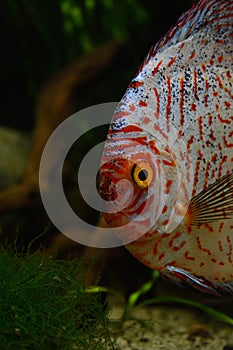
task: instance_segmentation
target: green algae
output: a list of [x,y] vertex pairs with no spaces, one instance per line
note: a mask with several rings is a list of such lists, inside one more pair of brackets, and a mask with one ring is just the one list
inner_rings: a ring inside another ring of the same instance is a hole
[[59,349],[63,350],[82,349],[94,350],[113,349],[113,342],[109,327],[108,310],[100,299],[100,295],[87,293],[83,283],[85,275],[82,261],[75,260],[69,261],[59,260],[52,257],[42,257],[38,253],[30,255],[11,254],[8,249],[0,248],[0,346],[1,350],[10,349],[31,349],[35,350],[40,349]]

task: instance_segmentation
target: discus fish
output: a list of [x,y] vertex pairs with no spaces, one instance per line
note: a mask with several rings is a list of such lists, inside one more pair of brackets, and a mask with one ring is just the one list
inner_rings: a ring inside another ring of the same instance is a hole
[[233,0],[200,0],[181,16],[178,21],[160,41],[152,48],[129,85],[112,118],[102,158],[99,179],[99,193],[108,204],[110,209],[103,213],[104,219],[116,232],[131,253],[144,264],[160,271],[161,275],[211,294],[218,295],[233,294]]

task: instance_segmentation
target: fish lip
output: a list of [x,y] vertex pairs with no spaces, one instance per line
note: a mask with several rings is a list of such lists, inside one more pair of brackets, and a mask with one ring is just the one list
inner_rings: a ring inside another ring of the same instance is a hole
[[123,211],[119,211],[115,213],[112,213],[102,212],[102,214],[105,220],[109,225],[112,228],[117,228],[121,227],[130,223],[130,219],[128,215],[126,215]]

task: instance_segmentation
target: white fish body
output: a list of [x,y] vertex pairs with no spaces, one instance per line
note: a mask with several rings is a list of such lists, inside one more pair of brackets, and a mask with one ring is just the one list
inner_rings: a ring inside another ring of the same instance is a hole
[[[162,174],[163,179],[160,185],[163,189],[164,203],[157,205],[155,195],[149,214],[153,223],[150,228],[142,237],[127,245],[130,252],[146,265],[159,270],[164,275],[179,279],[203,291],[216,294],[233,293],[233,72],[233,1],[219,0],[201,0],[182,16],[178,22],[150,53],[129,86],[117,109],[112,121],[103,158],[103,162],[124,153],[124,157],[135,160],[139,150],[128,147],[127,140],[132,139],[146,147],[146,152],[153,153],[153,171]],[[114,220],[111,215],[105,215],[106,221],[112,224]],[[129,218],[133,212],[126,209],[123,215]],[[117,179],[122,176],[115,169]],[[154,194],[159,186],[154,185]],[[155,213],[155,208],[159,208],[159,213]]]

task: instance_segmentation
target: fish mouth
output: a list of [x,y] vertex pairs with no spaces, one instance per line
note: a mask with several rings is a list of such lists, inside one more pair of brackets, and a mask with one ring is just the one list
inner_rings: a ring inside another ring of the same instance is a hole
[[103,173],[101,173],[101,170],[99,170],[96,176],[96,187],[99,194],[102,199],[107,202],[111,202],[115,201],[117,197],[116,188],[115,184],[114,183],[108,173],[107,174]]
[[103,212],[102,211],[102,215],[107,224],[112,228],[116,228],[121,227],[130,223],[130,219],[128,215],[121,211],[113,213]]

